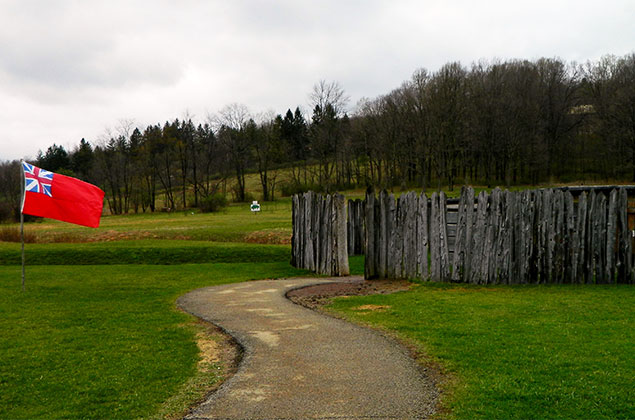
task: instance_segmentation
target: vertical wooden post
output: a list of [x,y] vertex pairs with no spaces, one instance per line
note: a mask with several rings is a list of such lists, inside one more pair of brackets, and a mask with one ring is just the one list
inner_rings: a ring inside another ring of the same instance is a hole
[[553,274],[551,282],[561,284],[563,280],[564,270],[564,233],[565,229],[564,222],[564,193],[560,190],[554,191],[552,213],[554,238],[553,251]]
[[619,249],[617,257],[618,273],[618,281],[624,283],[630,283],[635,282],[633,270],[632,242],[631,231],[628,225],[628,199],[626,190],[620,187],[618,202],[618,231],[620,244],[618,248]]
[[417,208],[417,274],[420,279],[429,279],[428,261],[429,241],[428,209],[428,199],[425,193],[422,192],[418,199]]
[[438,211],[439,223],[439,247],[440,269],[440,281],[447,281],[450,277],[450,268],[447,227],[447,201],[445,193],[442,191],[439,196],[439,207]]
[[497,187],[492,192],[490,196],[490,205],[488,215],[488,226],[486,240],[485,253],[487,262],[487,266],[484,272],[486,278],[486,282],[490,284],[497,282],[498,258],[498,237],[502,214],[501,209],[501,190]]
[[441,281],[440,253],[439,234],[439,197],[437,192],[434,192],[431,197],[430,202],[430,238],[429,242],[430,246],[430,265],[431,281]]
[[599,199],[597,229],[598,236],[597,239],[597,257],[596,282],[603,283],[607,282],[606,262],[607,226],[606,220],[607,216],[607,198],[603,193],[599,193]]
[[[455,242],[452,269],[452,281],[459,282],[465,280],[465,274],[467,263],[466,255],[468,254],[470,245],[467,236],[467,231],[472,228],[468,226],[468,214],[473,213],[473,190],[471,187],[463,186],[461,192],[458,210]],[[469,190],[472,190],[472,200],[470,203]]]
[[586,249],[586,270],[585,283],[591,283],[595,281],[595,259],[594,252],[596,236],[594,221],[596,220],[596,207],[597,197],[594,191],[591,190],[588,201],[587,223],[585,247]]
[[398,217],[397,208],[397,204],[394,196],[392,193],[387,195],[387,207],[388,211],[387,216],[387,224],[386,228],[387,236],[386,241],[387,245],[386,254],[386,273],[385,277],[389,278],[393,278],[397,276],[397,263],[396,259],[397,255],[397,249],[399,245],[399,234],[398,229],[399,229],[397,217]]
[[483,191],[478,195],[478,210],[475,229],[475,233],[473,237],[473,241],[472,274],[471,282],[477,284],[486,282],[487,264],[487,260],[485,239],[487,234],[488,212],[488,207],[489,195]]
[[319,242],[318,236],[319,234],[319,225],[315,211],[320,197],[313,192],[305,193],[304,200],[304,223],[305,225],[303,249],[303,258],[304,264],[303,268],[314,271],[317,269],[316,253]]
[[585,283],[587,276],[587,266],[585,262],[587,253],[586,242],[587,244],[587,214],[588,210],[587,195],[585,191],[578,197],[578,208],[576,224],[577,248],[576,246],[577,253],[575,250],[574,255],[576,267],[576,274],[573,280],[576,283]]
[[575,223],[575,210],[573,197],[571,193],[567,191],[565,194],[565,246],[565,262],[564,260],[565,270],[564,281],[567,283],[574,283],[577,275],[577,257],[579,250],[579,238]]
[[408,205],[406,214],[407,218],[405,229],[404,257],[405,275],[406,278],[412,279],[417,277],[417,246],[416,242],[417,236],[417,195],[413,192],[409,192],[407,195],[407,201]]
[[346,200],[344,196],[340,194],[335,194],[333,198],[334,202],[334,223],[335,227],[334,231],[335,245],[334,243],[335,252],[334,252],[336,260],[335,269],[333,274],[340,276],[347,276],[350,274],[348,258],[347,229],[347,216]]
[[379,278],[386,278],[386,261],[387,257],[388,235],[387,231],[388,217],[388,193],[383,189],[379,194],[378,203],[379,201],[379,220],[378,255],[377,273]]
[[616,281],[615,274],[616,276],[615,255],[615,248],[619,241],[616,241],[617,227],[617,200],[618,196],[617,192],[614,188],[610,194],[609,199],[606,230],[606,266],[605,270],[606,280],[609,283],[613,283]]
[[375,217],[375,195],[373,189],[369,188],[366,193],[365,206],[365,222],[364,226],[365,234],[365,252],[364,275],[365,279],[369,279],[374,278],[377,274],[376,264],[377,258],[376,249],[375,230],[377,225],[377,221]]

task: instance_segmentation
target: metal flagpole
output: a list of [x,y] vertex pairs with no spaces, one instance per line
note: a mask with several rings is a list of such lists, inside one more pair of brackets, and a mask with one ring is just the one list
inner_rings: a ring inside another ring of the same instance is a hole
[[21,160],[20,168],[22,176],[21,177],[21,186],[22,200],[20,210],[20,223],[21,245],[21,249],[22,271],[22,291],[25,292],[25,264],[24,229],[24,218],[23,211],[25,196],[25,188],[24,169],[22,163],[25,161]]

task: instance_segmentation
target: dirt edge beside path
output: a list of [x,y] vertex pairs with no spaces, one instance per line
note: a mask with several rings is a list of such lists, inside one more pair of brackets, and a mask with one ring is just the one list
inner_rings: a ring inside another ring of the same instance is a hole
[[293,302],[310,309],[319,309],[330,302],[333,297],[351,296],[355,296],[377,294],[386,294],[409,290],[414,284],[405,280],[365,280],[356,278],[350,279],[343,278],[342,281],[315,285],[303,287],[289,291],[286,296]]

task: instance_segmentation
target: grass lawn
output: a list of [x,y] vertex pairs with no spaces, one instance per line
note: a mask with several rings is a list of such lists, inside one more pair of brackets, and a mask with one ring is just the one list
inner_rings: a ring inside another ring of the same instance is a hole
[[[261,213],[250,212],[250,203],[242,203],[232,204],[223,211],[216,213],[201,213],[189,211],[179,211],[172,213],[143,213],[102,217],[99,229],[92,229],[47,219],[34,223],[25,223],[25,231],[29,234],[36,235],[39,242],[74,242],[97,241],[106,242],[127,239],[166,239],[235,242],[252,242],[261,243],[266,240],[270,243],[289,243],[292,231],[291,220],[291,198],[284,198],[277,201],[261,203]],[[16,229],[20,224],[7,225]]]
[[[289,197],[273,203],[262,203],[262,213],[251,214],[248,204],[232,204],[225,212],[209,214],[187,212],[105,216],[99,229],[91,229],[49,220],[26,224],[26,231],[40,243],[27,243],[27,293],[20,291],[20,246],[13,241],[0,243],[0,418],[147,418],[166,412],[164,403],[197,374],[198,351],[192,318],[175,310],[175,298],[194,288],[224,283],[308,274],[290,267],[291,206]],[[436,284],[423,284],[406,293],[338,299],[331,309],[353,320],[392,330],[428,355],[454,378],[446,384],[444,405],[451,418],[635,418],[635,405],[631,390],[635,387],[635,358],[632,351],[635,340],[635,290],[630,286],[479,287]],[[351,273],[363,274],[363,256],[350,259]],[[364,311],[355,309],[364,304],[389,305],[386,310]],[[363,189],[346,196],[363,198]],[[14,223],[7,235],[18,232]],[[217,381],[219,377],[210,374],[208,381]]]
[[[480,287],[446,284],[419,284],[411,291],[388,295],[380,295],[337,299],[329,309],[352,320],[394,331],[440,365],[453,378],[445,386],[444,407],[451,411],[450,418],[471,419],[635,419],[635,354],[633,350],[635,338],[635,289],[631,286],[571,286]],[[377,310],[359,310],[362,305],[385,305],[389,308]]]
[[305,272],[291,268],[286,261],[259,263],[159,265],[135,265],[27,266],[27,293],[20,292],[20,266],[0,266],[0,395],[0,419],[37,418],[131,418],[150,417],[159,411],[162,403],[175,393],[196,371],[198,352],[190,316],[177,311],[174,303],[177,297],[194,288],[210,285],[256,279],[299,275]]
[[[173,240],[125,240],[116,242],[66,243],[25,244],[25,257],[27,266],[39,265],[122,264],[173,264],[227,262],[255,262],[290,261],[291,250],[289,245],[264,245],[245,243]],[[21,264],[20,244],[0,242],[0,265],[16,265]]]

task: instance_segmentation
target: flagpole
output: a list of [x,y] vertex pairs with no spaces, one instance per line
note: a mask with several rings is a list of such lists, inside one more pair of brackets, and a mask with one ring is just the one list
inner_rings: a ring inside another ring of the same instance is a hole
[[22,176],[21,177],[21,186],[22,200],[20,210],[20,225],[21,245],[22,277],[22,291],[25,292],[25,257],[24,234],[24,216],[23,211],[25,195],[25,182],[24,177],[23,160],[21,160],[20,168]]

